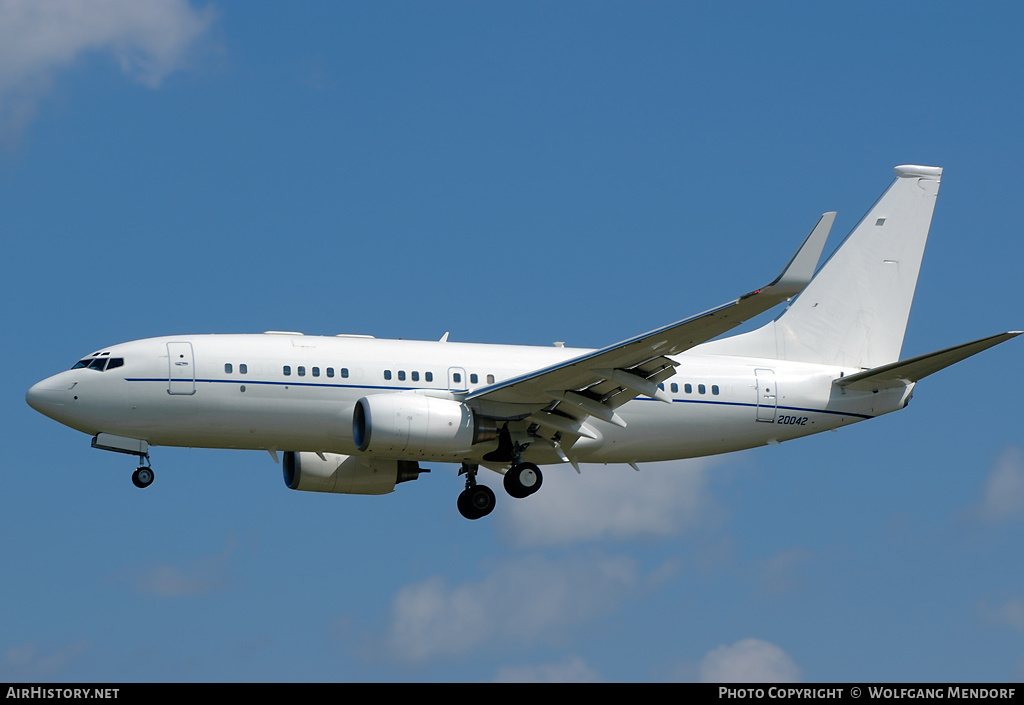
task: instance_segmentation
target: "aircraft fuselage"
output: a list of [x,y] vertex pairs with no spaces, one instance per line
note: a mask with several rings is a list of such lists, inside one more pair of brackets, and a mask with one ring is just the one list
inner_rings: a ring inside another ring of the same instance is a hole
[[[102,371],[85,366],[62,372],[35,385],[28,394],[29,403],[57,421],[90,435],[102,433],[146,440],[150,445],[325,452],[349,455],[360,453],[353,440],[353,411],[358,399],[376,394],[405,393],[460,399],[471,391],[588,353],[578,348],[518,346],[277,334],[176,336],[135,341],[105,348],[86,360],[102,358],[123,360],[123,364]],[[671,403],[641,395],[618,409],[626,427],[591,419],[589,427],[597,438],[580,437],[570,451],[577,462],[645,462],[710,455],[790,440],[886,413],[904,407],[912,386],[878,393],[842,392],[831,383],[843,373],[857,372],[824,365],[702,354],[700,346],[676,357],[676,374],[660,384]],[[441,462],[478,462],[495,444],[479,442],[468,452],[415,455],[419,460]],[[523,456],[538,464],[563,462],[550,444],[535,443]]]

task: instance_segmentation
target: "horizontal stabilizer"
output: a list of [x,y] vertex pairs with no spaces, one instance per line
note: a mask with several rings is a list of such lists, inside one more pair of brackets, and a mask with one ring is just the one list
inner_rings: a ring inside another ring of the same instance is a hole
[[1010,331],[906,360],[882,366],[856,374],[835,379],[832,383],[844,389],[875,392],[884,389],[898,387],[915,382],[942,369],[1000,343],[1020,335],[1023,331]]

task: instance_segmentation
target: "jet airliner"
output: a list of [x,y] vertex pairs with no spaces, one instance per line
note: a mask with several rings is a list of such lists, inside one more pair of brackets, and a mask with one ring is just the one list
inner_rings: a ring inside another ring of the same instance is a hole
[[[897,166],[894,182],[820,269],[816,267],[836,213],[822,215],[780,275],[769,284],[713,309],[601,349],[474,344],[440,341],[383,340],[354,334],[325,337],[278,331],[249,335],[182,335],[133,341],[104,348],[80,359],[72,368],[33,385],[25,397],[33,409],[92,437],[92,447],[139,456],[132,480],[140,488],[152,484],[151,446],[264,449],[282,464],[285,484],[293,490],[382,495],[426,471],[421,462],[459,463],[466,482],[456,504],[465,518],[479,519],[494,510],[495,493],[476,479],[481,466],[502,475],[505,493],[522,500],[542,488],[542,464],[579,467],[580,463],[638,463],[704,456],[777,443],[873,418],[906,407],[918,380],[1021,333],[1011,331],[904,360],[899,357],[942,172],[941,167]],[[789,300],[782,314],[762,327],[730,338],[721,336],[742,323]]]

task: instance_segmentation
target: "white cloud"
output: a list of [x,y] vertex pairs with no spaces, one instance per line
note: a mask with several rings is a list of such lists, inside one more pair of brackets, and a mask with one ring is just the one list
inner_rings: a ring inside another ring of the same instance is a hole
[[778,553],[766,559],[761,562],[762,572],[760,578],[761,591],[768,593],[786,592],[797,589],[801,583],[799,575],[801,568],[813,558],[813,552],[808,549],[795,548]]
[[82,641],[47,652],[42,650],[34,644],[28,643],[6,649],[0,657],[0,680],[10,682],[50,681],[58,678],[69,667],[80,661],[90,648],[87,642]]
[[982,499],[977,509],[977,516],[986,521],[998,521],[1024,514],[1024,453],[1019,447],[1009,447],[998,459],[992,471],[986,479]]
[[198,39],[207,32],[214,19],[212,7],[196,10],[185,0],[45,0],[0,0],[0,134],[9,136],[24,127],[34,115],[37,103],[49,90],[54,74],[90,52],[112,55],[126,76],[154,89],[169,74],[184,67]]
[[729,646],[721,646],[708,653],[700,664],[701,682],[738,683],[799,682],[800,670],[788,655],[778,646],[762,640],[748,638]]
[[221,554],[200,559],[185,567],[164,564],[136,573],[131,581],[141,592],[158,597],[170,598],[209,593],[224,588],[227,584],[226,566],[234,547],[234,539],[229,539],[227,547]]
[[702,459],[644,464],[638,473],[627,465],[583,465],[579,476],[568,465],[545,467],[543,489],[527,499],[506,501],[508,509],[500,515],[504,536],[517,545],[526,546],[558,545],[609,538],[626,539],[649,536],[671,536],[692,528],[714,515],[714,507],[706,491],[706,473],[712,461]]
[[194,568],[186,570],[175,566],[167,565],[160,565],[138,576],[136,583],[137,587],[143,592],[158,597],[178,597],[182,596],[204,594],[223,587],[224,581],[218,576],[209,574],[203,570]]
[[1007,680],[1014,682],[1024,682],[1024,655],[1018,659],[1018,660],[1010,676]]
[[486,642],[508,640],[525,643],[556,636],[566,628],[605,614],[644,583],[636,561],[626,557],[578,556],[551,560],[537,555],[511,560],[499,566],[481,580],[453,586],[439,576],[403,588],[394,599],[388,640],[392,651],[404,660],[417,661],[462,654]]
[[1001,604],[993,606],[986,603],[982,604],[980,609],[983,616],[987,621],[1019,631],[1024,631],[1024,599],[1018,598],[1013,598]]
[[499,669],[494,679],[495,682],[510,683],[591,683],[605,681],[599,673],[587,665],[583,659],[577,656],[572,656],[559,663],[521,666],[507,666]]

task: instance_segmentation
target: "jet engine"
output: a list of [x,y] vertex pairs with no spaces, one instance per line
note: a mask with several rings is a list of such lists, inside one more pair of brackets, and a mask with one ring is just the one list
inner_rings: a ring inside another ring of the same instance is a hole
[[361,398],[355,405],[353,417],[353,435],[355,443],[361,451],[385,457],[425,457],[466,453],[477,443],[497,438],[498,430],[494,422],[477,418],[467,405],[458,401],[417,394],[399,394],[373,395]]
[[284,452],[283,469],[284,482],[290,489],[321,492],[374,495],[391,493],[397,483],[418,479],[419,472],[430,472],[420,468],[416,461],[389,460],[374,458],[325,453],[297,452]]

